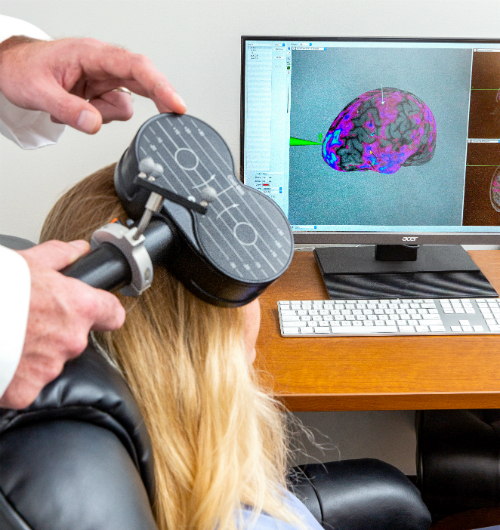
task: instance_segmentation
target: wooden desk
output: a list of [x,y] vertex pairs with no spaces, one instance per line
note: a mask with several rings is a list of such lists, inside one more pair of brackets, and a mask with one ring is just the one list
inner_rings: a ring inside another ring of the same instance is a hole
[[[290,411],[430,409],[500,408],[500,336],[442,336],[281,338],[276,301],[290,299],[329,299],[312,252],[296,252],[289,270],[261,296],[262,321],[257,348],[256,366],[262,371],[262,380],[272,386],[274,394],[284,402]],[[469,253],[495,288],[500,291],[500,250],[473,251]]]

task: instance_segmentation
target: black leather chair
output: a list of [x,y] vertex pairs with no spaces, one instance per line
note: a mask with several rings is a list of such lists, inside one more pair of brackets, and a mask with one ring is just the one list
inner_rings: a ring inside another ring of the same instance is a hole
[[[21,411],[0,409],[0,529],[5,530],[156,530],[151,509],[152,492],[154,480],[149,437],[136,404],[124,379],[90,346],[80,357],[68,363],[62,375],[44,389],[33,405]],[[376,460],[364,459],[303,466],[294,470],[291,488],[301,498],[324,527],[339,530],[376,530],[388,529],[428,530],[430,523],[430,515],[414,485],[394,467]]]
[[31,241],[18,237],[0,234],[0,245],[10,248],[14,250],[24,250],[30,248],[35,245]]
[[460,512],[475,509],[500,507],[500,410],[487,409],[485,410],[445,410],[421,411],[417,413],[417,483],[422,493],[423,499],[429,508],[435,520]]
[[[45,387],[35,402],[29,407],[20,411],[0,409],[0,530],[156,530],[151,508],[154,478],[150,440],[138,407],[124,380],[90,345],[81,356],[67,363],[61,376]],[[302,466],[290,471],[290,487],[325,527],[337,530],[426,530],[430,527],[430,514],[421,499],[419,491],[399,470],[373,458]],[[29,248],[33,243],[0,235],[0,244],[17,249]]]

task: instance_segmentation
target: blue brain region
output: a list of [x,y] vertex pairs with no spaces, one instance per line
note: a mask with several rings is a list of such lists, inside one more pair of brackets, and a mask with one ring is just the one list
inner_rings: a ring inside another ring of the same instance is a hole
[[434,155],[436,147],[436,122],[430,109],[420,98],[409,92],[394,88],[383,88],[365,92],[349,103],[340,113],[329,128],[322,145],[322,154],[325,162],[337,171],[362,171],[371,170],[386,174],[393,174],[403,166],[415,166],[424,164],[430,161]]

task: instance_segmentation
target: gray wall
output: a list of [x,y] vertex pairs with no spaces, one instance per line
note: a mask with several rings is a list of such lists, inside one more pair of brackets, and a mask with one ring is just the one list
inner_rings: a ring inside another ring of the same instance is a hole
[[[400,0],[343,0],[180,0],[176,2],[164,0],[2,0],[0,9],[3,14],[25,19],[37,25],[54,37],[89,36],[117,44],[148,55],[167,76],[186,101],[189,112],[213,125],[227,141],[237,162],[239,158],[239,114],[240,36],[258,34],[321,36],[403,36],[500,38],[500,2],[496,0],[422,0],[411,2]],[[155,113],[154,104],[135,96],[135,117],[130,122],[107,125],[98,135],[90,138],[69,129],[58,146],[26,152],[0,137],[0,232],[14,234],[33,240],[37,239],[42,221],[57,197],[72,184],[96,169],[117,160],[143,121]],[[303,413],[298,415],[304,424],[319,429],[318,441],[327,447],[323,455],[306,441],[304,445],[311,458],[330,459],[372,456],[391,462],[407,473],[414,474],[414,455],[413,412],[395,412]],[[299,454],[297,461],[305,461],[306,457]]]

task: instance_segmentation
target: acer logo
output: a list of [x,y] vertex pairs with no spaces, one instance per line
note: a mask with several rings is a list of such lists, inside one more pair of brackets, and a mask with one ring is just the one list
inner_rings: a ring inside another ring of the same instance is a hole
[[418,236],[414,236],[416,237],[403,237],[402,240],[404,242],[413,242],[417,240],[418,238]]

